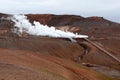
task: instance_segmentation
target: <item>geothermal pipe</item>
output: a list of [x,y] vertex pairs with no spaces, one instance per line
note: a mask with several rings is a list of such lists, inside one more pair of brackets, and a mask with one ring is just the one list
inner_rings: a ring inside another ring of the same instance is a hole
[[[90,40],[86,38],[82,38],[85,40],[100,50],[106,54],[111,57],[115,60],[120,63],[120,60],[109,52],[98,45]],[[77,39],[76,41],[78,42]]]

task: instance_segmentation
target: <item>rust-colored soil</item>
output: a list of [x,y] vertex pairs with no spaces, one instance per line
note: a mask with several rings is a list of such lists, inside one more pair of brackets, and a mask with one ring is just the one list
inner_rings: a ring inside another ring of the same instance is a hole
[[21,80],[19,79],[26,80],[34,80],[32,79],[41,80],[39,79],[46,80],[74,80],[101,80],[102,77],[107,79],[108,78],[97,74],[93,71],[90,70],[86,68],[86,69],[81,67],[74,63],[64,59],[63,60],[59,58],[51,56],[43,55],[40,53],[33,52],[20,50],[6,49],[0,49],[0,78],[6,80]]

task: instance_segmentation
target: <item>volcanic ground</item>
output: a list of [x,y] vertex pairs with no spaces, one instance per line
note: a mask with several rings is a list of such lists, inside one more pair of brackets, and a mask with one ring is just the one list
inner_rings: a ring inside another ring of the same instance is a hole
[[[120,24],[118,23],[113,22],[103,18],[104,17],[89,17],[85,18],[81,16],[71,15],[64,15],[42,14],[26,14],[27,18],[29,19],[32,24],[34,22],[32,21],[37,21],[44,25],[53,26],[57,29],[63,30],[64,31],[68,31],[76,33],[76,32],[85,35],[89,35],[88,40],[79,38],[75,39],[78,42],[71,42],[69,39],[65,38],[56,38],[40,36],[34,36],[27,34],[23,34],[22,37],[17,35],[17,34],[12,32],[12,30],[14,26],[14,22],[8,19],[12,15],[0,13],[0,80],[120,80],[120,61],[119,63],[120,57]],[[106,54],[105,50],[110,54],[110,55]],[[98,49],[100,48],[104,49],[104,50]],[[100,46],[96,47],[95,45]]]

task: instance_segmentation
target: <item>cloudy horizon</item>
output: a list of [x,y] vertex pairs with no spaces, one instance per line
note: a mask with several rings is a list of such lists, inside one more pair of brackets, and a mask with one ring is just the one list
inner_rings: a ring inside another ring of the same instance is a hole
[[0,9],[0,13],[17,14],[66,14],[79,15],[84,17],[97,16],[103,17],[110,20],[115,22],[119,22],[120,24],[120,10],[119,12],[120,8],[120,1],[118,0],[91,0],[93,1],[87,0],[3,0],[3,1],[1,0],[0,3],[1,7]]

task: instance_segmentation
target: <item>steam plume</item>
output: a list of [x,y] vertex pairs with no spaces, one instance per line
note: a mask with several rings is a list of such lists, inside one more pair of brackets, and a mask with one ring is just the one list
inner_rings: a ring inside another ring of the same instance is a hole
[[39,22],[34,21],[33,25],[30,23],[26,16],[22,15],[13,15],[12,20],[14,23],[15,21],[15,27],[16,27],[19,29],[14,31],[17,33],[18,32],[22,34],[24,33],[22,32],[24,32],[31,35],[42,36],[56,37],[67,38],[71,39],[74,38],[85,38],[89,37],[85,35],[75,34],[71,32],[66,32],[59,30],[55,29],[55,27],[50,27],[46,25],[45,26],[40,24]]

